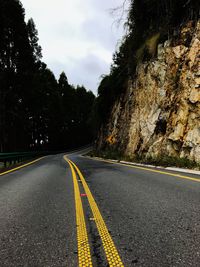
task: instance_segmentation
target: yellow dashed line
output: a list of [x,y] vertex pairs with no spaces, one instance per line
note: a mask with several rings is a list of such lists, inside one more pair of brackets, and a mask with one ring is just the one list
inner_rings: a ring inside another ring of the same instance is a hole
[[45,157],[40,157],[42,158],[39,158],[26,164],[20,166],[9,170],[2,173],[0,173],[0,176],[10,173],[25,167],[35,163],[36,162],[44,158]]
[[110,267],[122,267],[124,266],[121,260],[117,250],[111,236],[110,235],[97,205],[87,184],[82,174],[79,169],[72,161],[68,160],[68,162],[72,164],[76,170],[81,180],[90,205],[95,221],[99,234],[101,238],[106,256]]
[[79,188],[75,171],[71,163],[65,158],[65,159],[68,163],[71,169],[73,179],[74,187],[75,202],[76,210],[76,215],[77,233],[78,251],[78,255],[79,267],[92,267],[92,263],[90,250],[87,232],[82,203],[80,195],[80,191]]

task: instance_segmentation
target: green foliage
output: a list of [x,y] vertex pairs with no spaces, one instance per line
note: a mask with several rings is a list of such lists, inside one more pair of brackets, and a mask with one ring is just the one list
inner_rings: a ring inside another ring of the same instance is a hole
[[110,74],[103,78],[102,82],[100,84],[98,92],[98,97],[96,103],[96,109],[99,115],[100,120],[99,125],[103,123],[105,124],[109,118],[111,109],[116,99],[117,98],[124,93],[128,79],[134,77],[136,68],[141,61],[148,60],[156,56],[157,47],[159,40],[163,41],[172,36],[173,37],[178,31],[183,23],[187,22],[188,20],[192,20],[196,21],[199,17],[200,13],[200,2],[196,0],[130,0],[130,4],[127,21],[125,25],[127,29],[127,34],[123,39],[120,48],[114,55]]
[[27,29],[29,41],[30,45],[32,49],[33,55],[36,61],[39,61],[42,57],[42,51],[41,53],[42,49],[41,46],[38,45],[39,38],[38,37],[38,32],[35,26],[35,24],[32,18],[28,20],[27,25]]
[[107,149],[100,151],[98,151],[94,150],[88,153],[88,156],[95,157],[99,157],[107,159],[122,160],[123,160],[135,163],[149,164],[157,166],[168,167],[175,167],[193,169],[200,169],[200,163],[190,160],[186,158],[173,157],[171,156],[165,155],[154,157],[148,157],[137,155],[132,156],[134,157],[125,156],[118,151],[111,148],[107,148]]
[[94,150],[88,153],[87,155],[93,157],[100,157],[106,159],[108,159],[119,160],[119,161],[123,159],[123,158],[122,154],[118,151],[111,148],[107,148],[107,149],[102,151],[98,151]]
[[176,167],[193,169],[195,168],[199,169],[200,168],[200,164],[197,163],[197,162],[190,160],[186,158],[182,158],[165,155],[154,157],[148,157],[136,155],[137,156],[135,156],[131,158],[125,158],[128,160],[134,162],[142,163],[146,164],[150,164],[158,166],[169,167]]
[[111,110],[113,104],[116,99],[120,96],[122,91],[126,88],[127,79],[123,78],[128,76],[128,71],[126,67],[123,68],[125,69],[122,69],[118,67],[113,67],[111,72],[110,75],[104,76],[104,77],[101,82],[98,89],[98,97],[95,103],[96,116],[98,121],[98,127],[103,121],[104,123],[108,120],[108,116]]
[[160,37],[160,33],[156,33],[158,34],[155,34],[146,40],[146,46],[150,55],[153,56],[155,56],[157,48],[158,42]]
[[160,33],[159,33],[152,35],[152,36],[145,40],[145,42],[136,50],[135,55],[135,63],[137,64],[143,61],[144,58],[147,59],[147,57],[154,57],[156,54],[158,42],[160,37]]
[[91,142],[93,137],[90,128],[92,122],[89,121],[95,97],[91,92],[87,92],[85,88],[79,86],[75,88],[69,84],[66,76],[64,72],[60,75],[59,82],[55,79],[54,75],[41,60],[42,57],[41,48],[38,43],[38,33],[32,18],[26,24],[24,20],[24,10],[19,0],[0,0],[0,152],[6,151],[51,150],[61,150]]
[[[32,51],[29,43],[26,25],[24,21],[24,10],[19,1],[10,0],[6,1],[0,0],[0,151],[4,150],[6,145],[8,148],[10,145],[9,141],[12,134],[13,138],[13,141],[16,142],[16,146],[20,146],[26,139],[26,130],[23,126],[23,122],[25,119],[26,114],[25,107],[25,96],[27,93],[27,81],[31,78],[29,74],[33,71],[34,65]],[[18,142],[14,140],[18,138]]]

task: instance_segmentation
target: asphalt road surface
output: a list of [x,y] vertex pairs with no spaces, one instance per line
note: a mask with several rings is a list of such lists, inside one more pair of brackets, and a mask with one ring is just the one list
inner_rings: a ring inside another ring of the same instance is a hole
[[200,176],[188,174],[182,174],[174,172],[166,172],[130,167],[96,160],[83,157],[78,152],[70,154],[63,158],[64,154],[48,156],[28,166],[7,174],[0,176],[0,267],[85,267],[89,266],[104,267],[110,266],[115,267],[120,266],[182,266],[200,266]]

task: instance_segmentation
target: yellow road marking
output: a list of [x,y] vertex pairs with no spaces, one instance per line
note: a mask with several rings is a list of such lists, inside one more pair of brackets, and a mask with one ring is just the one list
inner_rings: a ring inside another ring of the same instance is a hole
[[92,263],[90,250],[87,232],[86,226],[83,209],[82,203],[80,195],[80,191],[79,188],[75,171],[71,163],[66,159],[71,169],[73,179],[74,187],[75,202],[76,210],[76,217],[77,231],[78,251],[78,255],[79,267],[92,267]]
[[171,173],[169,172],[156,170],[145,167],[135,166],[127,164],[115,162],[109,161],[111,160],[97,159],[89,158],[89,159],[98,161],[107,162],[113,164],[115,164],[127,167],[132,168],[143,170],[149,171],[151,172],[158,173],[162,174],[176,177],[189,180],[197,182],[200,182],[200,179],[187,176]]
[[2,173],[0,173],[0,176],[10,173],[25,167],[35,163],[36,162],[44,158],[45,157],[41,157],[31,162],[25,164],[17,167],[9,170]]
[[98,231],[102,241],[104,250],[110,267],[124,267],[114,243],[110,234],[109,233],[105,223],[97,205],[87,184],[81,172],[74,162],[70,161],[72,160],[68,160],[74,167],[76,170],[81,180],[86,194],[93,214]]

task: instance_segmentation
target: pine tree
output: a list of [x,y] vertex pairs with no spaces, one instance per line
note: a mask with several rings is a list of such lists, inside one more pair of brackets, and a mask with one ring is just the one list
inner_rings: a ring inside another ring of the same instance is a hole
[[42,57],[42,49],[41,47],[38,43],[39,39],[38,36],[38,32],[36,28],[35,24],[32,18],[30,19],[29,19],[27,23],[27,27],[29,42],[33,51],[34,58],[36,62],[40,61]]
[[0,0],[0,151],[35,150],[57,150],[72,147],[91,140],[91,136],[88,130],[88,121],[93,103],[94,97],[92,93],[88,92],[82,87],[75,88],[68,83],[68,79],[64,72],[60,75],[59,81],[56,80],[54,75],[41,60],[42,58],[41,48],[38,42],[38,33],[33,19],[30,19],[26,25],[24,19],[24,10],[19,0]]
[[[27,34],[26,25],[24,21],[24,10],[20,2],[16,0],[0,0],[0,78],[1,82],[0,93],[0,134],[1,150],[16,149],[25,142],[25,130],[23,127],[24,112],[22,112],[24,101],[24,91],[26,90],[26,86],[24,86],[25,79],[22,79],[22,73],[26,72],[32,65],[32,54],[29,43]],[[13,134],[19,139],[11,138]]]

